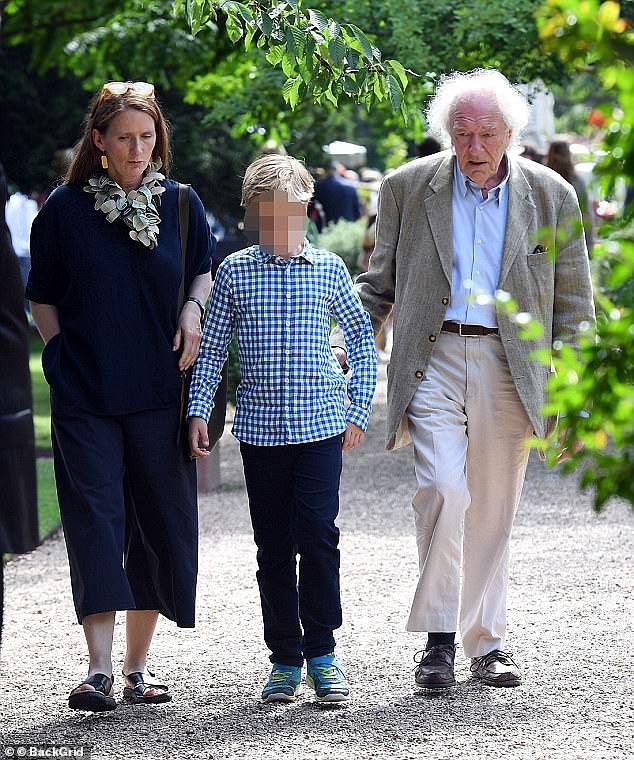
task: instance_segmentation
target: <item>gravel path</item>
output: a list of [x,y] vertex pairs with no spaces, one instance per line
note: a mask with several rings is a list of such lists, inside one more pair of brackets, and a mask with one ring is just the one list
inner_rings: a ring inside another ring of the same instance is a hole
[[[0,681],[0,759],[3,744],[66,743],[92,745],[92,758],[170,758],[327,760],[485,759],[598,760],[632,757],[634,742],[632,626],[634,610],[631,573],[634,554],[634,518],[624,504],[610,503],[606,515],[594,516],[588,496],[577,491],[572,479],[562,479],[532,458],[514,535],[509,607],[510,647],[523,667],[525,684],[517,689],[496,691],[470,680],[467,662],[458,649],[456,689],[440,697],[421,696],[413,687],[413,653],[424,644],[421,637],[403,630],[416,580],[417,562],[410,502],[414,487],[411,447],[392,454],[383,451],[384,382],[364,446],[346,455],[341,498],[343,627],[338,633],[338,652],[355,694],[349,707],[325,709],[312,704],[309,694],[292,706],[260,705],[257,696],[270,666],[262,639],[255,561],[239,455],[234,438],[225,435],[222,446],[222,492],[201,499],[201,560],[197,630],[181,631],[164,619],[159,626],[150,660],[173,687],[174,701],[165,707],[120,706],[112,713],[84,716],[67,710],[66,695],[85,673],[87,658],[81,630],[72,610],[65,549],[61,537],[53,538],[31,555],[11,561],[6,569],[6,610]],[[114,668],[122,661],[124,630],[122,614],[115,629]]]

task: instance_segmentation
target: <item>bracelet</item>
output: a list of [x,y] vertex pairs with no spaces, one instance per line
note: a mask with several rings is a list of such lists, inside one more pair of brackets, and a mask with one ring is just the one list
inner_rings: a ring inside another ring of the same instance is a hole
[[200,318],[202,323],[204,318],[205,308],[202,302],[197,298],[190,295],[186,300],[186,302],[191,302],[195,303],[198,307],[200,311]]

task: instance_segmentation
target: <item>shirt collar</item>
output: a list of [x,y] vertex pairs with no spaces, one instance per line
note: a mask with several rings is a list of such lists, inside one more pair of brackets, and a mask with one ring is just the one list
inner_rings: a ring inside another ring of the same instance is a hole
[[[281,257],[276,257],[273,253],[265,251],[258,244],[251,247],[251,253],[258,262],[263,264],[273,261],[282,263]],[[314,264],[314,250],[311,244],[305,238],[303,250],[296,256],[292,257],[292,259],[305,259],[309,264]]]
[[[479,202],[483,200],[480,188],[462,173],[456,157],[454,164],[454,190],[457,190],[464,199],[470,192],[477,196]],[[488,191],[488,198],[494,197],[498,205],[501,193],[508,182],[510,175],[510,162],[506,153],[503,158],[506,163],[506,171],[502,180],[494,187]]]

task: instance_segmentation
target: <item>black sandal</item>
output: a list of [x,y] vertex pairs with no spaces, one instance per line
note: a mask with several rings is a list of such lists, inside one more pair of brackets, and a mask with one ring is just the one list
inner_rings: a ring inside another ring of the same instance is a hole
[[[153,682],[146,682],[144,672],[134,672],[127,675],[123,673],[124,678],[126,685],[123,692],[124,701],[130,704],[156,704],[168,702],[172,700],[172,696],[169,692],[169,686]],[[165,689],[163,693],[156,694],[149,696],[145,694],[148,689]],[[147,673],[153,678],[154,674],[148,670]]]
[[[68,700],[68,705],[70,709],[94,712],[108,711],[116,708],[116,700],[114,699],[113,678],[101,673],[98,673],[86,678],[81,684],[71,691]],[[94,690],[87,690],[77,691],[84,683],[92,686]]]

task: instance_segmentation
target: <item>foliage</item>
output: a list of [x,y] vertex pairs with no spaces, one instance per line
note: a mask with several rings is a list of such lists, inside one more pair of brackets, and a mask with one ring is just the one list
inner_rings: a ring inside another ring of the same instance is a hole
[[[559,438],[553,436],[545,443],[548,461],[553,464],[562,444],[572,451],[576,440],[585,446],[563,465],[565,473],[580,468],[582,487],[592,486],[595,490],[595,509],[600,510],[611,495],[618,495],[634,505],[634,314],[634,227],[629,210],[623,219],[604,226],[601,231],[606,240],[595,248],[594,256],[599,258],[602,275],[597,294],[598,317],[596,331],[582,334],[577,351],[562,345],[553,360],[557,374],[549,383],[549,392],[553,402],[545,413],[558,410],[566,416]],[[547,50],[556,53],[570,68],[592,71],[606,90],[613,90],[619,107],[606,103],[601,107],[607,122],[604,143],[606,154],[597,167],[605,190],[609,190],[619,176],[624,177],[631,188],[634,183],[634,35],[617,2],[593,0],[547,0],[539,15],[540,34]]]
[[[562,67],[555,56],[541,55],[533,13],[540,0],[500,0],[500,4],[471,0],[314,0],[312,13],[300,3],[250,2],[242,4],[205,0],[74,0],[6,0],[0,34],[0,110],[4,139],[0,149],[10,177],[24,186],[49,187],[57,174],[49,167],[53,150],[74,144],[88,97],[80,88],[93,91],[104,81],[121,79],[152,80],[173,125],[173,175],[192,183],[208,206],[230,226],[240,213],[237,203],[239,176],[267,140],[273,139],[314,166],[326,162],[321,146],[337,138],[367,145],[369,165],[382,169],[394,165],[395,147],[406,140],[410,152],[423,135],[421,111],[438,75],[450,69],[497,65],[512,79],[559,81]],[[395,59],[421,76],[411,76],[398,111],[393,111],[394,84],[404,88]],[[353,100],[372,101],[372,110],[358,107]],[[316,75],[321,71],[334,79],[332,87]],[[310,69],[315,73],[310,82],[299,81]],[[367,72],[353,70],[355,57]],[[344,47],[350,56],[336,64]],[[287,105],[297,92],[294,111]],[[408,126],[403,125],[403,110],[408,114]],[[29,58],[34,71],[26,73]]]
[[315,244],[318,248],[330,251],[340,256],[345,262],[352,277],[359,273],[357,261],[367,222],[365,217],[353,222],[341,218],[335,223],[331,222],[322,230],[318,240]]
[[70,76],[61,77],[52,71],[37,77],[27,72],[31,50],[25,46],[15,47],[0,47],[0,132],[2,136],[0,143],[0,158],[10,181],[27,194],[33,191],[41,192],[50,190],[61,173],[61,168],[53,165],[54,154],[56,150],[70,147],[78,138],[87,99],[78,81]]
[[[282,92],[285,101],[293,110],[301,100],[309,99],[320,105],[330,104],[336,107],[340,98],[350,97],[369,108],[377,101],[388,100],[395,111],[402,107],[409,74],[397,60],[384,59],[381,52],[357,25],[341,22],[315,9],[305,8],[301,0],[279,0],[272,2],[253,0],[238,2],[231,0],[174,0],[174,12],[186,15],[193,34],[197,34],[206,24],[216,22],[220,12],[224,15],[226,34],[234,44],[241,40],[247,52],[252,45],[266,49],[266,60],[273,67],[280,66],[285,76]],[[407,111],[404,106],[401,113],[407,120]]]

